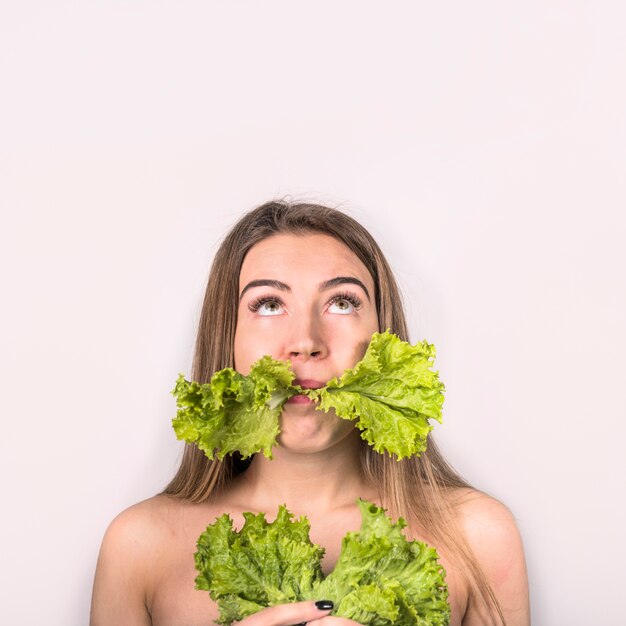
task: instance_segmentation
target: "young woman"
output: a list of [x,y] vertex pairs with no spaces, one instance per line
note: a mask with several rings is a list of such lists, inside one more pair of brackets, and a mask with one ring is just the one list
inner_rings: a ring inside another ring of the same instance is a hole
[[[269,520],[283,503],[297,516],[306,515],[311,523],[311,539],[326,549],[323,567],[326,573],[333,569],[344,534],[361,526],[356,501],[359,496],[384,506],[392,517],[403,516],[409,523],[410,536],[436,547],[446,570],[453,626],[529,625],[528,587],[522,543],[511,513],[501,503],[471,488],[443,459],[432,440],[422,457],[400,460],[376,453],[361,439],[354,423],[316,409],[307,396],[295,396],[286,403],[280,419],[281,431],[272,461],[258,454],[247,464],[235,455],[211,462],[194,445],[187,445],[178,472],[163,493],[126,510],[113,521],[104,537],[95,577],[91,617],[91,626],[210,626],[218,616],[217,608],[207,592],[194,590],[196,540],[208,524],[227,511],[240,528],[244,511],[267,512]],[[214,260],[201,313],[192,378],[207,383],[215,371],[229,366],[244,374],[263,355],[290,361],[298,383],[304,387],[320,387],[360,361],[374,332],[387,329],[408,340],[400,296],[390,268],[374,240],[362,226],[339,211],[317,205],[270,202],[246,214],[226,237]],[[269,608],[241,621],[241,626],[285,626],[307,622],[316,626],[344,626],[355,622],[331,616],[326,599]]]

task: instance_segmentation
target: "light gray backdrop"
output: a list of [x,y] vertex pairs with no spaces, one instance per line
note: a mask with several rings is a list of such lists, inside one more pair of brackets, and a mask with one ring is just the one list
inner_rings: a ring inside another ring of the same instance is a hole
[[339,204],[370,228],[388,255],[406,294],[413,340],[426,338],[438,346],[438,366],[448,389],[443,424],[435,433],[452,463],[477,485],[505,501],[517,516],[528,554],[534,625],[623,625],[624,491],[625,217],[626,4],[619,2],[200,2],[48,2],[4,1],[0,6],[0,266],[2,290],[0,345],[2,499],[0,577],[0,622],[12,625],[78,626],[87,623],[92,579],[100,540],[109,521],[123,508],[160,490],[173,472],[180,449],[168,424],[176,409],[170,391],[179,372],[189,373],[194,331],[209,263],[222,235],[242,212],[272,197],[288,195]]

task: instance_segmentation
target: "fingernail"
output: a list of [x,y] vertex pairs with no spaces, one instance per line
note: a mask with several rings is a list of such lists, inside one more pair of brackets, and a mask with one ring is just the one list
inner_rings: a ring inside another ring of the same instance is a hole
[[315,602],[315,605],[318,610],[332,610],[334,606],[334,602],[327,600],[323,600]]

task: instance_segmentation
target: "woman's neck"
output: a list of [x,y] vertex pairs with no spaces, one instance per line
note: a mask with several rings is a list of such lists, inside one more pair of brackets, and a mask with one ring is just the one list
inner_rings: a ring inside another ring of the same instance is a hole
[[306,514],[310,511],[330,511],[354,505],[358,497],[375,498],[376,490],[363,476],[359,455],[359,442],[357,437],[350,437],[328,449],[312,453],[300,453],[278,447],[273,450],[274,459],[270,460],[260,455],[255,456],[247,470],[233,481],[231,493],[250,510],[269,511],[276,510],[279,505],[284,504],[297,515]]

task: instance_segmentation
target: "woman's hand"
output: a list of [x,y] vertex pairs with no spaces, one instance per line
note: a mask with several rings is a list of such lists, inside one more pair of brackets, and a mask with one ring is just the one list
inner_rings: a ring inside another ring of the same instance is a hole
[[333,602],[325,600],[315,602],[307,601],[273,606],[258,612],[237,623],[237,626],[299,626],[305,624],[319,626],[354,626],[359,626],[356,622],[342,618],[329,616],[329,614],[333,607]]

